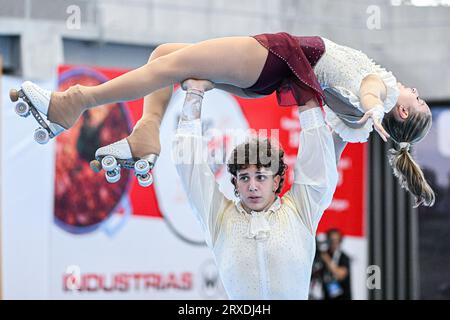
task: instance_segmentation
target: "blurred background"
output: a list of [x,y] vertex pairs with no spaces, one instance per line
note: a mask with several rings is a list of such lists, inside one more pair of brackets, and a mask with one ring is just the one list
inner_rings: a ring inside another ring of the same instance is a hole
[[[352,299],[450,299],[450,36],[450,0],[195,0],[187,2],[179,0],[16,0],[0,0],[0,111],[1,120],[0,277],[0,297],[6,299],[226,299],[212,256],[206,246],[170,160],[170,145],[164,147],[154,175],[156,183],[149,189],[139,187],[134,178],[125,174],[118,185],[108,185],[101,174],[95,175],[87,167],[96,147],[126,137],[141,114],[142,100],[108,106],[85,114],[74,129],[45,146],[36,145],[32,136],[36,122],[17,117],[8,96],[9,89],[19,87],[24,80],[31,80],[48,89],[62,90],[75,83],[98,84],[144,64],[157,46],[169,42],[196,42],[210,38],[285,31],[297,35],[318,35],[362,51],[391,72],[404,84],[416,88],[432,108],[434,125],[430,134],[413,151],[438,197],[433,208],[412,209],[412,200],[398,185],[386,160],[387,146],[374,134],[367,143],[349,146],[339,166],[341,178],[336,195],[319,228],[318,249],[329,251],[333,244],[329,230],[337,230],[341,236],[340,249],[348,259],[342,262],[349,275],[343,287],[349,286]],[[274,96],[252,101],[241,99],[215,89],[205,96],[203,121],[210,127],[249,129],[280,129],[280,139],[292,164],[298,145],[298,119],[292,110],[278,108]],[[184,97],[183,92],[175,90],[161,131],[161,141],[171,141]],[[323,263],[317,261],[310,298],[325,299]],[[225,169],[213,168],[225,194],[234,197]]]

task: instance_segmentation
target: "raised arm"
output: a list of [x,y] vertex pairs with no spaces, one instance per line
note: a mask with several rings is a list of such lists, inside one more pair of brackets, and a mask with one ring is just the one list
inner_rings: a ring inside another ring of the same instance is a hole
[[322,111],[319,107],[304,110],[300,109],[300,120],[301,126],[299,150],[294,170],[294,182],[290,190],[286,195],[287,199],[292,199],[295,204],[301,219],[314,236],[319,222],[325,209],[330,205],[338,180],[338,176],[336,164],[336,157],[332,133],[326,125],[324,119]]
[[[202,136],[200,114],[200,110],[189,110],[192,106],[201,108],[201,96],[190,96],[188,91],[185,104],[183,107],[183,114],[182,119],[179,123],[173,146],[173,157],[179,175],[188,198],[203,228],[207,235],[206,239],[209,246],[214,243],[220,227],[222,207],[229,202],[221,192],[213,174],[207,162],[207,150],[206,143]],[[184,114],[187,109],[190,114]],[[193,101],[187,101],[192,97]],[[191,102],[191,106],[186,104]]]
[[335,151],[336,164],[338,164],[338,163],[345,148],[347,144],[336,132],[334,132],[332,133]]

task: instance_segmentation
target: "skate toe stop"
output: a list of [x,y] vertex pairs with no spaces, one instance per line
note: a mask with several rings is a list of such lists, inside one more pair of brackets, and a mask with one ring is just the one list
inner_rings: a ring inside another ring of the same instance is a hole
[[93,160],[90,162],[90,166],[93,171],[97,173],[101,171],[102,167],[100,162],[97,160]]
[[17,90],[15,89],[11,89],[9,93],[9,96],[12,102],[14,102],[18,101],[19,97],[19,94]]

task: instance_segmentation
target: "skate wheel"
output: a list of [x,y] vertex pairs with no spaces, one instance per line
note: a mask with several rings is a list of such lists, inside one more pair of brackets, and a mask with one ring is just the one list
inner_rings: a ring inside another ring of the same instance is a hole
[[100,161],[97,160],[93,160],[90,162],[90,166],[92,170],[96,173],[100,172],[102,168],[102,166],[100,162]]
[[138,181],[139,185],[143,187],[147,187],[151,185],[153,182],[153,178],[151,174],[149,172],[148,174],[142,175],[137,176]]
[[19,97],[19,92],[15,89],[11,89],[9,93],[10,100],[13,102],[14,102],[18,101]]
[[28,105],[29,104],[27,104],[23,102],[20,102],[15,105],[15,110],[16,114],[17,114],[22,117],[27,117],[29,114],[30,109]]
[[34,137],[35,141],[39,143],[40,144],[47,144],[50,139],[49,134],[46,130],[42,128],[39,128],[35,130]]
[[112,156],[106,156],[102,159],[101,164],[102,166],[105,171],[113,171],[116,167],[117,169],[117,160]]
[[137,175],[143,175],[147,174],[150,170],[150,165],[148,161],[146,160],[142,159],[135,162],[134,167],[136,176]]
[[116,170],[112,171],[106,171],[105,174],[106,179],[108,183],[116,183],[120,180],[121,174],[120,176],[120,171]]

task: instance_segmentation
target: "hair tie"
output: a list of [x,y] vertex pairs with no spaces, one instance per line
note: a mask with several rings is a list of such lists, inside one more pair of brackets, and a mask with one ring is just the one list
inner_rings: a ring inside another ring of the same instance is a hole
[[408,153],[410,150],[410,146],[412,145],[408,142],[403,142],[399,143],[400,150],[401,150],[405,149]]

